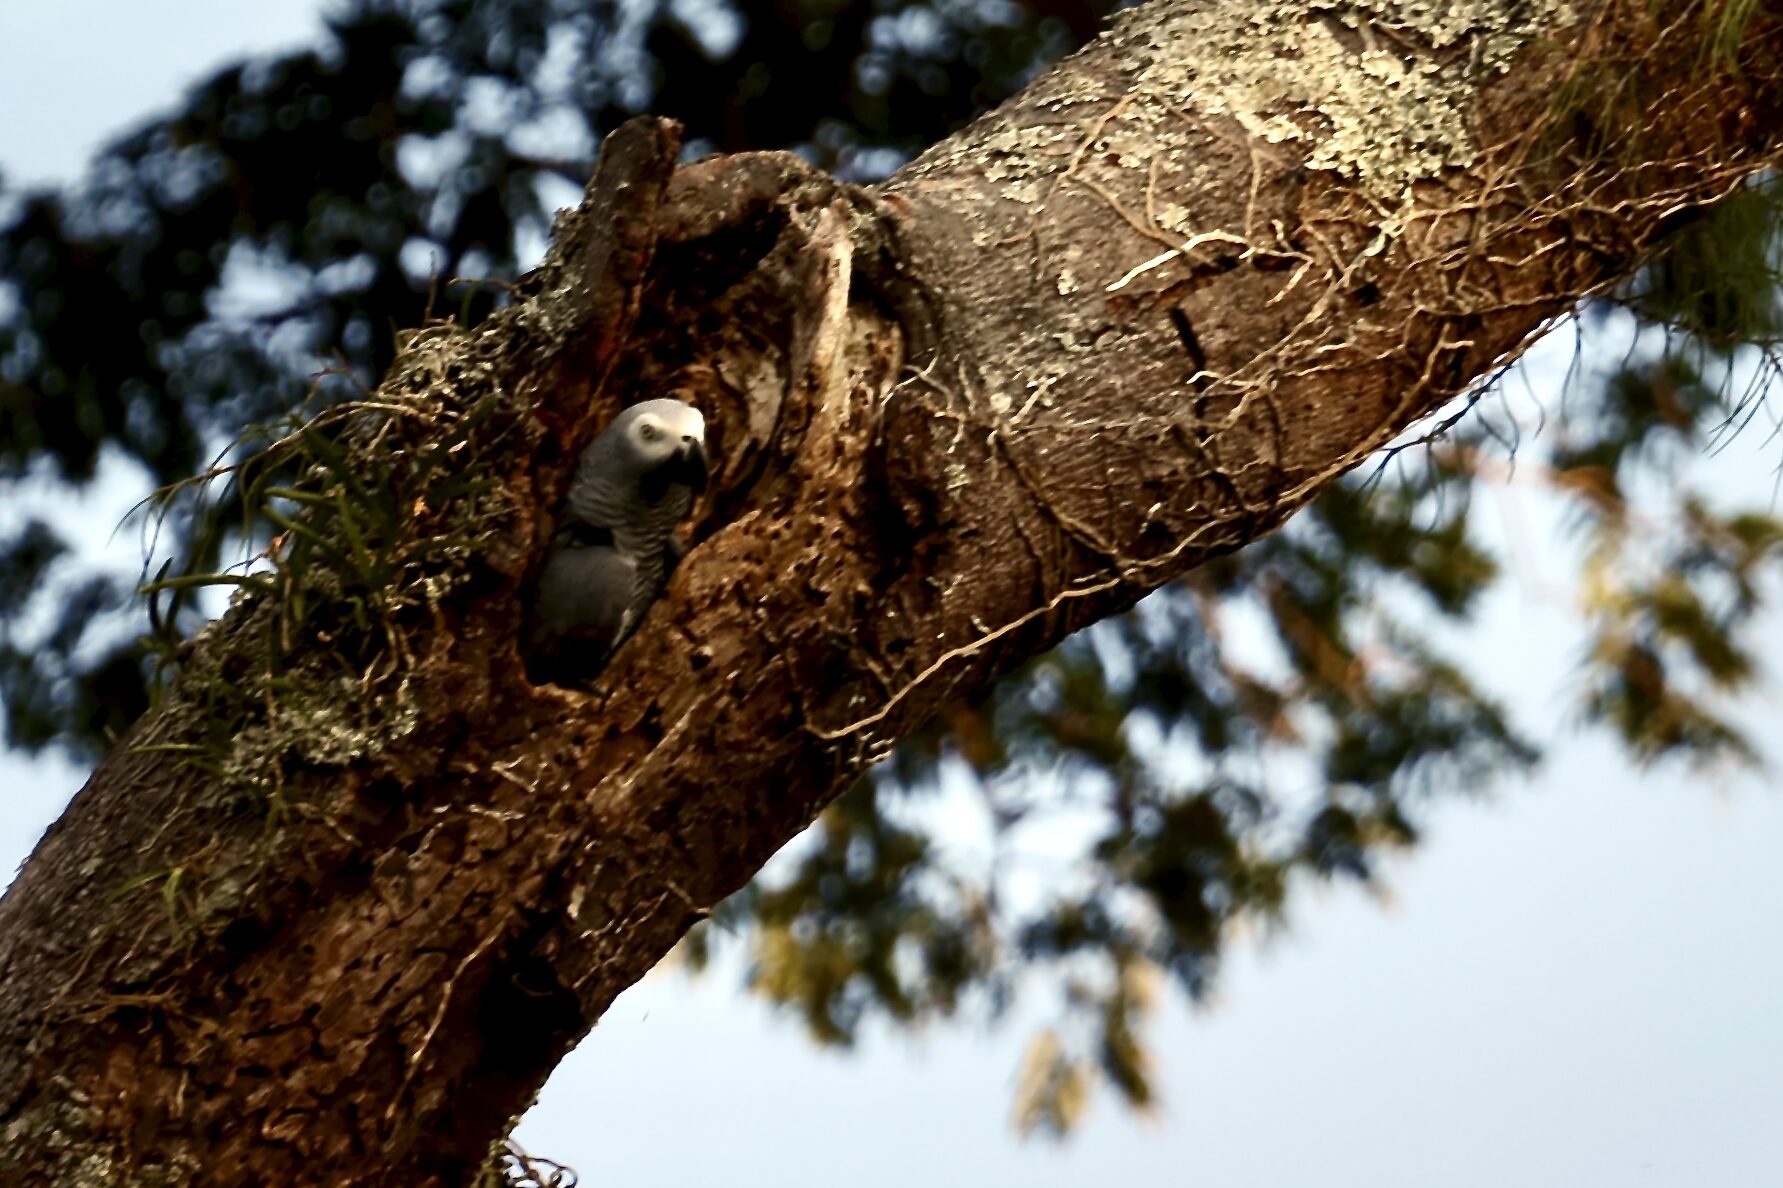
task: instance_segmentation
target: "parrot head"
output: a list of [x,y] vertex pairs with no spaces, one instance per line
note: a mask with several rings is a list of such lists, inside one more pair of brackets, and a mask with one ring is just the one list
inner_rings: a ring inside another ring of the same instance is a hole
[[613,427],[621,434],[626,447],[625,452],[638,473],[650,475],[659,481],[686,486],[695,492],[704,491],[709,479],[709,460],[706,447],[703,415],[695,408],[678,400],[664,398],[645,401],[630,407],[620,414]]

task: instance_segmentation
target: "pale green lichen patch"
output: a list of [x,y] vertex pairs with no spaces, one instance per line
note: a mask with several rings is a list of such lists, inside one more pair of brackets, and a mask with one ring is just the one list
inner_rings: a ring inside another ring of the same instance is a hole
[[1254,136],[1273,143],[1298,142],[1307,146],[1307,166],[1338,172],[1388,200],[1403,198],[1414,183],[1451,167],[1466,167],[1477,158],[1468,122],[1481,79],[1503,71],[1517,52],[1537,37],[1570,25],[1576,18],[1565,0],[1468,0],[1458,3],[1371,1],[1314,3],[1173,4],[1165,15],[1142,9],[1128,15],[1107,35],[1144,63],[1136,74],[1137,90],[1175,104],[1233,118]]
[[[1261,141],[1302,145],[1308,167],[1340,173],[1388,201],[1402,200],[1416,182],[1477,160],[1469,122],[1481,83],[1504,71],[1525,46],[1570,27],[1578,19],[1567,0],[1350,0],[1214,0],[1157,0],[1123,13],[1106,33],[1078,56],[1038,79],[1013,111],[989,118],[971,135],[942,142],[900,172],[903,179],[948,176],[971,164],[1004,200],[1034,207],[1048,199],[1055,179],[1090,150],[1109,153],[1124,168],[1143,171],[1183,133],[1172,112],[1229,117]],[[1101,57],[1113,70],[1085,67]]]
[[412,732],[419,723],[419,711],[407,694],[406,681],[391,690],[379,690],[375,697],[350,676],[339,676],[315,690],[304,690],[302,695],[273,703],[264,726],[250,727],[230,758],[251,757],[251,763],[263,764],[286,751],[310,763],[339,767],[374,755]]
[[1005,198],[1015,202],[1034,203],[1042,197],[1041,179],[1047,176],[1069,156],[1072,145],[1062,140],[1058,127],[1046,125],[1023,126],[1009,125],[997,130],[982,147],[983,175],[986,180],[999,185]]

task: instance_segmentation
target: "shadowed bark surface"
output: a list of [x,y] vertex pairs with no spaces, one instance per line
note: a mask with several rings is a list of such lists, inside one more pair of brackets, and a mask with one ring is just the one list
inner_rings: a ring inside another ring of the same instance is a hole
[[[345,464],[398,452],[476,471],[488,487],[405,501],[395,537],[448,542],[389,582],[413,593],[373,624],[337,628],[307,578],[255,589],[195,644],[165,699],[117,749],[42,843],[0,909],[0,1179],[78,1184],[461,1184],[469,1179],[564,1051],[712,905],[732,891],[892,742],[949,702],[1186,569],[1271,530],[1327,483],[1510,358],[1544,321],[1629,272],[1655,237],[1778,156],[1780,34],[1773,19],[1754,16],[1737,64],[1710,56],[1696,5],[1654,19],[1642,5],[1492,5],[1436,20],[1408,5],[1359,4],[1346,23],[1323,5],[1147,4],[1007,105],[869,192],[840,185],[777,153],[721,158],[677,169],[674,126],[640,119],[609,140],[581,211],[561,219],[551,258],[475,333],[420,333],[375,398],[336,421]],[[672,589],[588,695],[528,686],[516,649],[527,591],[578,448],[622,403],[676,394],[707,412],[717,472]],[[268,667],[289,674],[215,745],[219,687],[255,687]],[[363,677],[320,681],[304,657],[332,649]],[[1666,102],[1632,110],[1614,101],[1631,70]]]

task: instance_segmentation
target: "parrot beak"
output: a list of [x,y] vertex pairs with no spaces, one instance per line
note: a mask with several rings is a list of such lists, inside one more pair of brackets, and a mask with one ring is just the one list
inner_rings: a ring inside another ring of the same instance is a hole
[[708,485],[710,474],[709,459],[703,442],[697,438],[683,438],[683,443],[676,455],[677,479],[689,487],[696,493],[703,492]]

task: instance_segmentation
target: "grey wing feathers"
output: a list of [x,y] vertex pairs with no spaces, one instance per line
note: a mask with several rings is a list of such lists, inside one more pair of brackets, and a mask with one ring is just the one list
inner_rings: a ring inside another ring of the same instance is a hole
[[585,524],[611,528],[623,523],[630,511],[632,502],[612,479],[610,473],[602,464],[602,442],[598,441],[584,451],[569,491],[567,501],[571,518]]
[[534,659],[535,677],[555,683],[570,683],[598,672],[630,626],[626,616],[635,596],[636,565],[611,546],[562,543],[554,546],[538,582],[528,650]]

